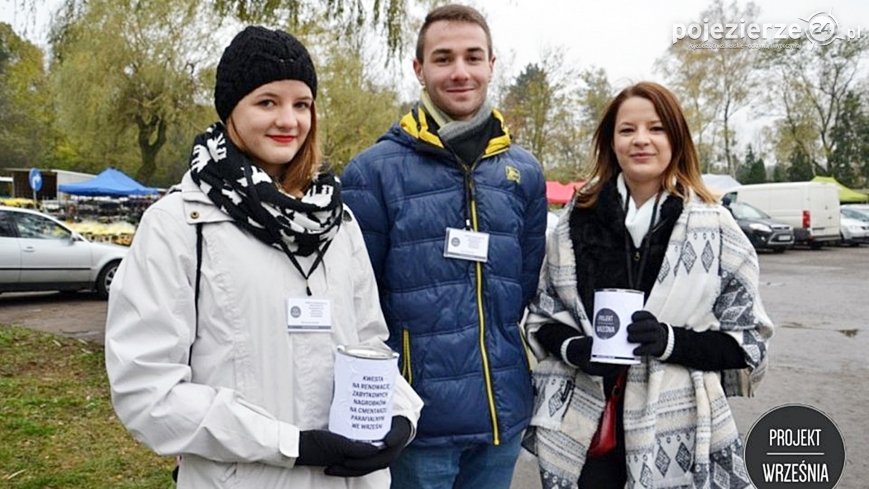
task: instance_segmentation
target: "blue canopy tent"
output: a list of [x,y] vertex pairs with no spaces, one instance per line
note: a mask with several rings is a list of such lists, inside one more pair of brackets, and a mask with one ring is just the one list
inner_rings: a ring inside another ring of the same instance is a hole
[[145,187],[122,172],[113,168],[108,168],[92,179],[87,181],[68,184],[60,184],[57,190],[73,195],[96,196],[113,196],[118,197],[136,195],[151,195],[159,192],[156,188]]

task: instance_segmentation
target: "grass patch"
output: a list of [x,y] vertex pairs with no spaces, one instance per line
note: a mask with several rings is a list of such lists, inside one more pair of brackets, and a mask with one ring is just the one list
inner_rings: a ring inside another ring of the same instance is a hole
[[168,489],[174,487],[170,474],[175,460],[160,457],[134,440],[117,419],[111,406],[102,346],[6,325],[0,324],[0,447],[0,487],[20,489],[65,488],[140,488]]

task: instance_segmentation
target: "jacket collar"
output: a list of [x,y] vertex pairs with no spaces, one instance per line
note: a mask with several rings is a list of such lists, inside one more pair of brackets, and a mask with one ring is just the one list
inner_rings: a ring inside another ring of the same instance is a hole
[[[445,146],[437,134],[437,127],[433,120],[427,115],[422,107],[417,106],[402,117],[399,123],[400,129],[407,135],[418,142],[441,151],[446,151]],[[484,158],[506,151],[512,142],[502,114],[494,108],[491,115],[498,121],[498,130],[489,140],[482,156]]]
[[181,182],[172,188],[169,192],[180,192],[183,204],[185,219],[188,224],[207,223],[232,221],[232,217],[227,214],[214,205],[212,201],[202,192],[197,184],[193,181],[189,171],[183,175]]

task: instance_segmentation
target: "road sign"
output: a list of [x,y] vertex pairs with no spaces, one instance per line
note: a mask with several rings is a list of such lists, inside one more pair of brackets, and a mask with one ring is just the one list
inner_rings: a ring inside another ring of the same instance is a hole
[[41,190],[43,183],[43,179],[40,171],[36,168],[32,168],[29,173],[28,181],[30,185],[34,192],[38,192]]

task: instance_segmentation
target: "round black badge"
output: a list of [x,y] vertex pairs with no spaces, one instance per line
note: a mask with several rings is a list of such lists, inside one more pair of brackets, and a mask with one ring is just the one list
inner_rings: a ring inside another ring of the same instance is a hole
[[619,317],[615,311],[607,308],[601,308],[595,317],[594,324],[594,328],[596,336],[601,339],[608,339],[614,336],[618,332],[620,325]]
[[806,405],[792,404],[775,408],[763,415],[752,427],[746,436],[745,457],[749,476],[756,489],[832,489],[837,483],[844,469],[845,451],[843,438],[833,421],[823,413]]

